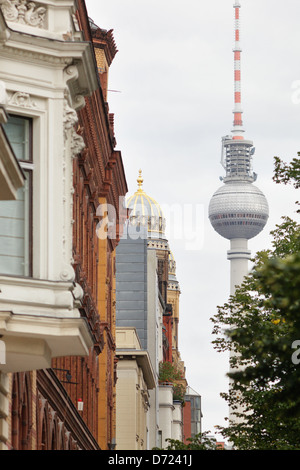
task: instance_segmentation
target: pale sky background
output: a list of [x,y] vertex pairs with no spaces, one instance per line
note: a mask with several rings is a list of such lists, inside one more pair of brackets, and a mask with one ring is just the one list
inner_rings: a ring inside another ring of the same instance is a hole
[[[208,205],[213,194],[222,184],[219,179],[224,173],[220,163],[222,137],[231,133],[233,118],[233,67],[234,17],[233,0],[85,0],[89,15],[98,26],[104,29],[113,29],[118,51],[110,69],[109,86],[109,100],[110,112],[114,113],[117,147],[122,153],[130,196],[136,190],[138,170],[143,169],[144,190],[164,207],[176,204],[180,207],[189,206],[195,215],[198,207],[197,223],[188,215],[186,221],[179,218],[176,231],[171,220],[167,220],[170,246],[177,261],[177,275],[181,288],[179,336],[179,345],[189,385],[202,396],[203,430],[214,433],[214,426],[225,424],[224,419],[228,413],[227,404],[219,395],[227,389],[228,357],[215,352],[211,343],[213,339],[211,318],[217,311],[216,307],[228,301],[230,282],[230,266],[227,257],[229,242],[215,233],[208,219]],[[300,197],[294,189],[273,183],[273,158],[276,154],[289,162],[300,150],[300,7],[299,0],[241,0],[242,98],[245,137],[253,141],[256,148],[253,165],[259,179],[255,183],[266,195],[270,208],[270,219],[264,231],[248,243],[252,253],[270,246],[270,232],[285,214],[297,219],[295,202]],[[195,242],[195,230],[200,241],[192,250],[188,242]],[[182,229],[183,235],[178,238],[178,228]]]

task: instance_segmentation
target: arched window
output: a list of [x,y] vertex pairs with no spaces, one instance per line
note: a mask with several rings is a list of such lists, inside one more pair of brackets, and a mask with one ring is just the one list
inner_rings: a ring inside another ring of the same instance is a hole
[[61,422],[59,422],[58,428],[59,426],[58,439],[59,444],[58,446],[58,450],[65,450],[65,431],[64,424]]
[[41,437],[40,446],[40,450],[48,450],[48,429],[46,412],[44,412],[43,415],[41,427]]
[[52,415],[51,420],[50,427],[51,433],[50,450],[58,450],[58,441],[59,443],[58,434],[58,426],[56,413],[52,411],[51,414]]
[[20,414],[20,440],[21,450],[30,450],[30,441],[32,424],[31,403],[31,382],[29,373],[24,373],[23,375],[22,400]]
[[51,443],[50,450],[57,450],[57,446],[56,433],[56,427],[54,426],[52,430]]
[[32,422],[31,383],[30,372],[18,373],[13,374],[12,389],[12,405],[11,412],[12,434],[11,440],[13,449],[18,450],[30,450]]
[[12,391],[12,407],[11,412],[12,434],[12,446],[14,450],[19,450],[19,421],[20,423],[19,414],[20,393],[19,380],[19,374],[13,374]]

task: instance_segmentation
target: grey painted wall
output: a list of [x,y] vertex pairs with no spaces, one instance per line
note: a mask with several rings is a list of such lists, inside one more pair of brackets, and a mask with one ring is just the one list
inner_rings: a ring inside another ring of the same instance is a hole
[[116,250],[116,326],[135,327],[136,329],[143,349],[147,349],[148,344],[147,329],[147,234],[138,237],[135,228],[129,227],[125,232]]

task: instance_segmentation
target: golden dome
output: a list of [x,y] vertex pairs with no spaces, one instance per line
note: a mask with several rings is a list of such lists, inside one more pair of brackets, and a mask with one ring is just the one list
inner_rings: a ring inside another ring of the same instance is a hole
[[143,182],[142,171],[139,169],[139,175],[137,179],[138,187],[137,191],[127,200],[127,206],[130,210],[129,219],[130,225],[147,227],[149,238],[165,238],[165,219],[161,207],[154,199],[147,195],[143,189]]

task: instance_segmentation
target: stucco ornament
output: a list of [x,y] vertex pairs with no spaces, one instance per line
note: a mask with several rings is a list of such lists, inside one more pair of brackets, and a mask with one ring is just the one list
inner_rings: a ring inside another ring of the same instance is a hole
[[68,265],[65,265],[62,270],[60,274],[60,279],[65,282],[74,282],[75,280],[75,272],[72,266]]
[[23,92],[15,92],[9,99],[9,104],[12,105],[29,108],[36,108],[36,104],[32,99],[30,95],[30,94]]
[[10,21],[35,27],[44,28],[46,18],[47,10],[44,6],[40,6],[35,2],[30,1],[26,0],[0,0],[0,6],[6,21]]
[[82,136],[77,133],[74,127],[78,121],[78,117],[76,111],[68,105],[67,100],[64,100],[64,135],[66,140],[70,131],[71,133],[71,151],[73,156],[75,156],[81,152],[85,148],[85,144]]

